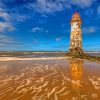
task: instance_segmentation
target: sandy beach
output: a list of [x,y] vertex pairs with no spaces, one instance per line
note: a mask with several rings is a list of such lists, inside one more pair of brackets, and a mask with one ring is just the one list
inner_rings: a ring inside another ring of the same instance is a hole
[[21,61],[25,60],[23,61],[34,60],[49,60],[62,59],[68,59],[70,57],[47,57],[35,58],[24,58],[12,57],[0,57],[0,61]]
[[7,57],[1,57],[0,60],[0,100],[99,100],[100,96],[100,63],[85,61],[87,60],[75,59],[68,59],[68,57],[56,57],[52,56],[54,57],[41,57],[29,58]]

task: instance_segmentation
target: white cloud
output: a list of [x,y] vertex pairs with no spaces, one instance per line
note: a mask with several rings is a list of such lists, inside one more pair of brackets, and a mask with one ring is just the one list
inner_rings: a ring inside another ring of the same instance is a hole
[[45,28],[39,27],[38,26],[33,28],[32,27],[32,32],[41,32],[48,33],[50,31],[43,29]]
[[61,40],[61,38],[56,38],[56,40],[57,42]]
[[[81,8],[89,7],[93,4],[94,0],[71,0],[71,4],[74,5],[75,5]],[[95,0],[95,1],[96,1],[97,0]]]
[[[8,36],[5,34],[0,34],[0,47],[3,47],[1,48],[0,49],[0,50],[4,50],[4,49],[8,50],[9,47],[14,47],[15,49],[16,51],[18,48],[19,47],[23,45],[22,43],[17,41],[18,40],[11,38],[13,37]],[[9,45],[9,46],[8,47],[8,45]],[[15,48],[15,47],[16,47],[16,48]]]
[[43,28],[38,27],[34,27],[32,30],[32,32],[40,32],[44,30]]
[[88,27],[82,28],[83,33],[93,33],[97,31],[98,29],[99,28],[95,26],[92,26]]
[[[16,7],[15,9],[12,9],[17,13],[25,8],[27,8],[29,12],[30,11],[34,11],[31,13],[35,13],[34,10],[38,12],[44,14],[42,15],[46,14],[50,14],[55,12],[64,10],[65,9],[69,9],[73,7],[71,6],[74,6],[82,8],[87,8],[88,7],[89,8],[93,3],[97,1],[98,0],[34,0],[36,1],[32,0],[34,1],[26,0],[22,3],[22,7],[18,8],[20,7],[16,4],[15,8]],[[2,2],[1,3],[0,1],[0,5],[3,6],[6,4]],[[7,1],[8,4],[13,3],[11,1],[13,0],[10,1],[9,2]],[[16,2],[15,1],[15,0],[12,1]]]
[[88,29],[88,33],[92,33],[96,31],[96,29],[92,27]]
[[54,40],[56,40],[56,42],[60,41],[64,38],[62,36],[60,37],[58,37]]
[[37,11],[43,14],[45,13],[46,14],[55,12],[65,10],[63,9],[68,9],[72,8],[73,5],[77,7],[84,8],[90,7],[95,1],[96,3],[96,0],[53,0],[55,1],[51,0],[36,0],[36,2],[28,5],[31,9],[32,8]]
[[[28,13],[27,15],[25,14],[14,13],[10,13],[10,19],[13,21],[19,22],[23,22],[26,21],[26,20],[31,18],[31,17]],[[16,17],[15,18],[15,16],[16,16]]]
[[9,14],[5,12],[1,9],[0,10],[0,17],[4,19],[4,21],[1,21],[0,24],[0,32],[4,32],[5,30],[10,31],[14,30],[15,29],[11,22],[11,18]]
[[31,7],[37,11],[41,13],[52,13],[57,11],[61,11],[66,8],[71,8],[70,4],[65,0],[54,0],[56,1],[50,0],[37,0],[34,4],[30,4]]
[[3,34],[0,34],[0,42],[3,46],[4,45],[8,43],[13,43],[13,42],[12,38],[9,37]]
[[10,18],[9,14],[8,14],[4,12],[0,12],[0,17],[3,17],[7,22]]
[[0,32],[4,32],[6,30],[11,31],[15,29],[10,23],[6,22],[0,22]]

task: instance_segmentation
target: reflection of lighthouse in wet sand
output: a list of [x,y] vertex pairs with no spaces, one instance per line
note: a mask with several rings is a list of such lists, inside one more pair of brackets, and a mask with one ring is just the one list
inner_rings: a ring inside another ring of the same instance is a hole
[[76,12],[72,15],[71,24],[71,28],[70,41],[70,51],[80,51],[78,52],[82,51],[82,34],[81,25],[82,21],[78,12]]
[[77,80],[81,80],[83,72],[83,61],[81,60],[76,60],[74,59],[70,61],[70,63],[71,75],[72,79],[76,81]]
[[81,97],[80,93],[81,89],[81,84],[83,73],[83,63],[85,63],[81,60],[77,60],[73,59],[74,60],[70,60],[70,73],[72,81],[71,82],[72,92],[74,93],[74,97],[73,100],[80,100],[84,97]]

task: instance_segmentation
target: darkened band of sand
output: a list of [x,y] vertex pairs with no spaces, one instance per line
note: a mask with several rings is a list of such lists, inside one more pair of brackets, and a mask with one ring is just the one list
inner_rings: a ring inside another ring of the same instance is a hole
[[12,57],[0,57],[0,61],[16,61],[29,60],[47,60],[60,59],[66,59],[70,57],[47,57],[35,58],[24,58]]

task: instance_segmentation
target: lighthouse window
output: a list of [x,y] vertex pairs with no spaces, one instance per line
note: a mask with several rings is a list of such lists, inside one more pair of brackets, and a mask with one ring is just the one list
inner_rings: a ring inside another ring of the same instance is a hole
[[76,36],[76,39],[79,39],[79,36]]

